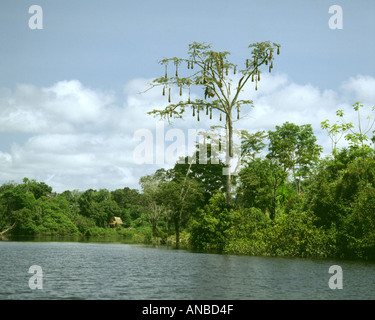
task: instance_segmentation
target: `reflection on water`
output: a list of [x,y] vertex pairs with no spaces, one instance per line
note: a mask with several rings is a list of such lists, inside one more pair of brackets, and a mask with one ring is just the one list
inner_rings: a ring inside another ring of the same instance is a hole
[[[114,243],[70,242],[22,242],[0,241],[0,299],[135,299],[139,300],[152,299],[221,299],[225,300],[252,299],[375,299],[375,264],[359,262],[289,258],[257,257],[196,253],[183,250],[175,250],[162,247],[157,248],[141,245]],[[328,270],[331,265],[341,265],[343,272],[343,290],[333,290],[329,288],[328,283],[330,276]],[[43,273],[43,289],[31,290],[28,285],[31,275],[28,271],[31,265],[41,266]]]

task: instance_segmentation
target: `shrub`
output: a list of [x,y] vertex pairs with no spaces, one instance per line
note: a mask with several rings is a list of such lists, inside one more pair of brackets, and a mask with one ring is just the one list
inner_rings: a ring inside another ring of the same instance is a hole
[[221,193],[217,193],[209,200],[209,204],[203,209],[198,209],[193,216],[190,227],[190,231],[191,233],[189,241],[190,244],[194,249],[205,250],[209,249],[222,251],[226,245],[227,239],[227,233],[232,224],[232,219],[231,214],[233,213],[226,208],[226,197]]
[[352,206],[352,212],[345,218],[342,230],[339,231],[339,251],[340,255],[346,258],[363,259],[368,259],[375,260],[375,188],[367,184],[358,194],[357,197]]
[[293,210],[286,214],[282,214],[277,217],[272,228],[269,228],[268,239],[267,239],[269,251],[274,255],[290,256],[309,257],[327,257],[332,255],[335,249],[335,243],[333,235],[314,225],[312,216],[305,212],[298,212]]

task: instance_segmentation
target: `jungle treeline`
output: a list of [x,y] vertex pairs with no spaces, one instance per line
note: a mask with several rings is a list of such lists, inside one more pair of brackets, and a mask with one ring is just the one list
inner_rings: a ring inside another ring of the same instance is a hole
[[[126,188],[110,191],[106,189],[80,191],[71,189],[57,194],[46,183],[24,178],[22,183],[7,182],[0,186],[0,230],[3,236],[39,235],[80,236],[120,236],[140,242],[154,242],[205,251],[212,251],[230,254],[283,256],[375,260],[375,153],[371,117],[366,117],[367,122],[345,122],[343,110],[337,110],[338,121],[332,124],[324,120],[321,125],[331,139],[332,149],[330,154],[324,155],[310,124],[298,125],[287,122],[270,131],[242,132],[242,165],[237,175],[233,176],[233,204],[228,208],[225,192],[224,162],[213,163],[209,145],[207,149],[207,164],[199,164],[199,152],[195,153],[197,162],[176,163],[171,170],[160,169],[140,179],[141,190]],[[360,117],[365,107],[357,102],[352,108]],[[110,223],[119,216],[124,224],[111,228]],[[337,148],[341,142],[345,142],[345,147]]]

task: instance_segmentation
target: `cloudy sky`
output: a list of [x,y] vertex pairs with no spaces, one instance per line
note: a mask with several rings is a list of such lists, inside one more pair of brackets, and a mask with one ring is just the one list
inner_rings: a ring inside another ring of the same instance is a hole
[[[252,85],[244,89],[243,96],[253,100],[255,108],[246,110],[242,119],[235,124],[236,129],[259,130],[271,130],[287,121],[300,125],[310,123],[320,143],[329,153],[331,140],[320,129],[320,122],[329,118],[334,123],[336,109],[348,110],[348,121],[356,121],[350,117],[350,106],[359,100],[366,106],[375,106],[375,1],[279,0],[254,1],[250,0],[193,0],[189,1],[173,0],[111,0],[49,1],[1,0],[0,6],[0,182],[21,182],[23,177],[46,182],[57,192],[76,189],[84,190],[105,188],[112,190],[125,187],[138,188],[139,178],[169,164],[157,164],[157,151],[153,151],[155,161],[151,164],[138,164],[134,157],[134,150],[141,143],[135,139],[135,133],[150,129],[156,141],[156,130],[162,126],[146,112],[168,104],[157,89],[139,94],[153,78],[162,76],[164,71],[157,61],[165,57],[185,57],[189,43],[196,41],[211,44],[215,50],[231,51],[231,62],[241,65],[249,53],[248,44],[268,40],[281,44],[281,55],[276,57],[272,74],[265,73],[256,92]],[[173,123],[173,129],[187,129],[202,128],[208,130],[210,123],[206,121],[197,122],[190,117]],[[28,9],[33,5],[39,5],[43,11],[43,29],[31,29],[28,22],[33,15]],[[333,14],[328,12],[331,5],[339,5],[342,9],[343,29],[331,29],[328,23]],[[171,133],[172,127],[164,123],[164,133]]]

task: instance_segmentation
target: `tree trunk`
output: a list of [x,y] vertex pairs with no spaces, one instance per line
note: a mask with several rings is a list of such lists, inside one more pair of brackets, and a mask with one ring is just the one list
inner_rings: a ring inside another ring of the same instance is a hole
[[272,209],[270,213],[270,218],[271,220],[275,220],[276,213],[276,209],[277,193],[277,189],[278,188],[274,189],[273,196],[273,200]]
[[176,238],[176,246],[177,250],[179,248],[180,236],[180,224],[178,220],[179,219],[174,219],[175,228]]
[[229,209],[232,205],[232,193],[231,189],[232,185],[231,164],[231,160],[233,156],[233,129],[232,124],[231,113],[230,111],[226,118],[226,171],[227,169],[226,176],[226,192],[227,206]]
[[13,225],[1,232],[0,231],[0,235],[1,237],[5,235],[6,233],[14,228],[16,224],[16,221]]
[[158,222],[157,220],[153,220],[152,223],[152,230],[153,236],[158,236],[159,234],[158,230],[157,229],[157,222]]
[[[231,190],[231,176],[229,172],[226,179],[226,190],[227,206],[229,209],[232,205],[232,201]],[[228,170],[230,170],[230,165],[227,166]]]

